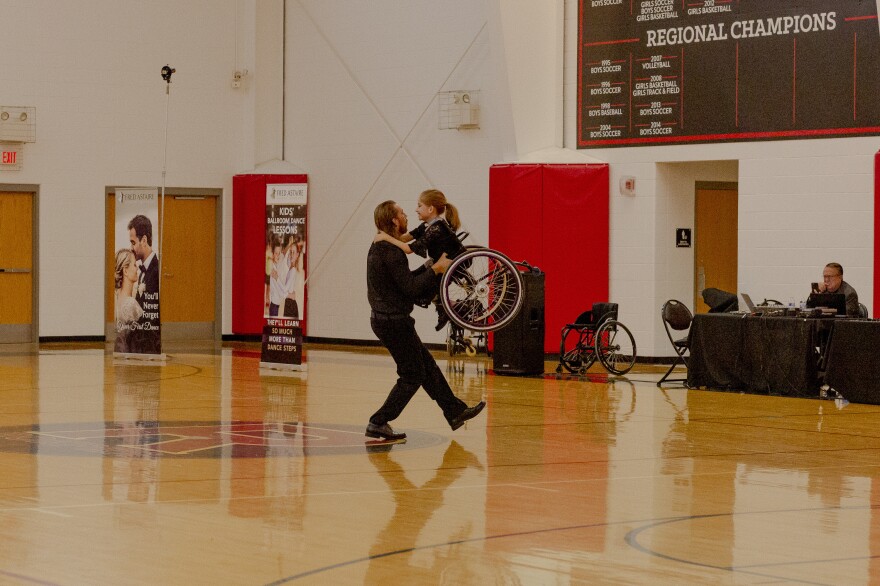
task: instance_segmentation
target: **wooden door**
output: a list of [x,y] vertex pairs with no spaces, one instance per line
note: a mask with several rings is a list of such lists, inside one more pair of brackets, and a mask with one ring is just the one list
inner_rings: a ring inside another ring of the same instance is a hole
[[710,309],[702,300],[702,291],[707,288],[715,288],[737,294],[738,240],[738,190],[729,188],[701,188],[697,187],[695,199],[694,280],[695,313],[706,313]]
[[161,286],[160,306],[163,331],[173,324],[186,324],[185,328],[206,333],[209,328],[213,333],[215,317],[216,267],[217,236],[216,231],[216,197],[165,195],[164,231],[162,235]]
[[34,205],[32,193],[0,192],[0,343],[29,343],[34,341],[33,318],[33,215]]

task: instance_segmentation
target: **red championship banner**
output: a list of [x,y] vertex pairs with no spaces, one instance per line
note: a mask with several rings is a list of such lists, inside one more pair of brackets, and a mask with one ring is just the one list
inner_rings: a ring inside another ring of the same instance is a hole
[[300,369],[302,362],[302,329],[305,313],[307,191],[307,183],[291,184],[270,184],[266,186],[266,233],[264,299],[264,315],[265,319],[262,336],[261,366],[271,368]]
[[159,303],[160,260],[158,254],[159,198],[157,189],[118,189],[116,193],[114,285],[114,309],[116,336],[113,355],[141,357],[161,357],[161,337]]

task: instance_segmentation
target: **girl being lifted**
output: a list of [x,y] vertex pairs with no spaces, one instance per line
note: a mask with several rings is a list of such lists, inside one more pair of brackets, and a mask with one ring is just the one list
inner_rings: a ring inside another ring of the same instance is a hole
[[[383,232],[379,232],[373,242],[384,240],[396,245],[408,254],[414,253],[422,257],[426,257],[436,261],[445,253],[450,260],[466,249],[456,235],[461,225],[457,209],[447,201],[445,195],[440,190],[430,189],[420,194],[416,211],[418,217],[422,224],[405,234],[398,240]],[[449,319],[437,295],[433,300],[438,316],[438,322],[435,328],[438,332],[448,323]]]

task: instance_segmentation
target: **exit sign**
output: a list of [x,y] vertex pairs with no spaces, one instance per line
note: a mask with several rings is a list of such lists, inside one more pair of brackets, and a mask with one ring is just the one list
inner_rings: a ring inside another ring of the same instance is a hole
[[0,143],[0,170],[20,170],[22,165],[21,143],[14,144],[8,143]]

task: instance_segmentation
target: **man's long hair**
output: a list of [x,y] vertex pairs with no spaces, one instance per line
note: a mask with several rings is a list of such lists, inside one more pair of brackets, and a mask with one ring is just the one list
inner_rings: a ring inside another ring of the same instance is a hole
[[397,237],[397,228],[393,221],[397,214],[395,208],[396,202],[392,200],[388,200],[381,203],[375,208],[374,215],[374,221],[377,229],[393,237]]

